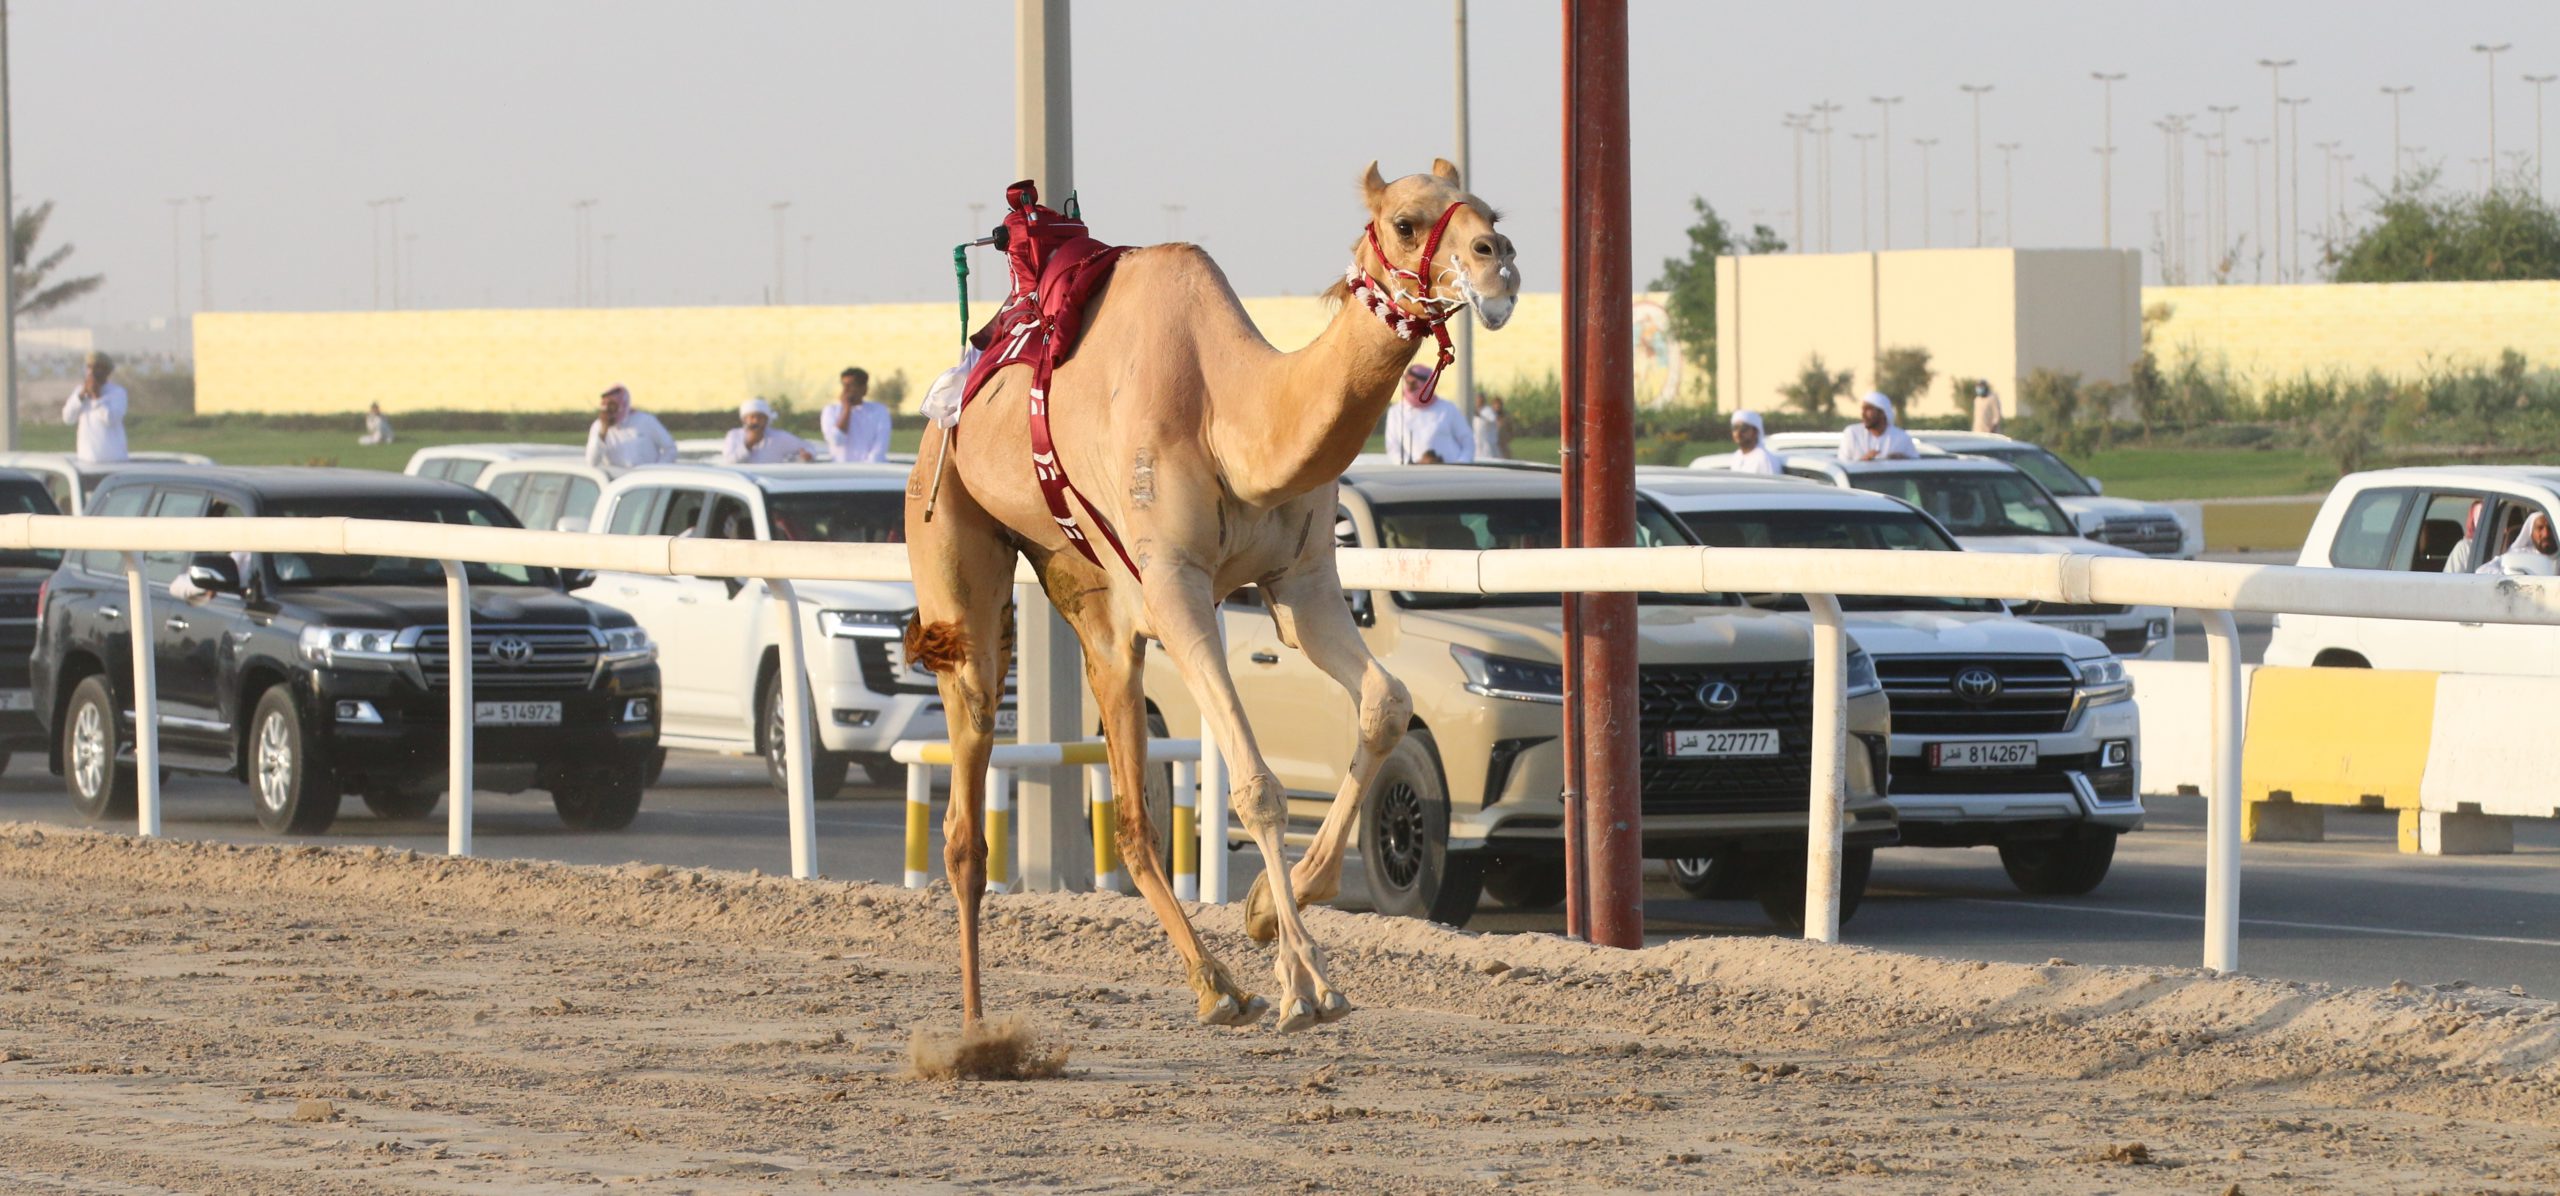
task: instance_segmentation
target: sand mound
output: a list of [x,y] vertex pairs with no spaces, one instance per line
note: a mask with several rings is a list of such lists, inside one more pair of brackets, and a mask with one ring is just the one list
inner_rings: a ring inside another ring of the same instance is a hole
[[910,1064],[916,1077],[923,1079],[1022,1080],[1053,1078],[1063,1073],[1069,1052],[1065,1045],[1039,1038],[1024,1016],[1016,1015],[966,1027],[958,1033],[918,1026],[910,1043]]

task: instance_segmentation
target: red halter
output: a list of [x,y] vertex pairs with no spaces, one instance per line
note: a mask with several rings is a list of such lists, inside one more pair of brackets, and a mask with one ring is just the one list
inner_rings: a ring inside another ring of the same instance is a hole
[[1433,296],[1432,262],[1449,222],[1464,203],[1452,203],[1432,225],[1417,263],[1418,271],[1395,266],[1378,241],[1374,219],[1363,231],[1368,244],[1389,276],[1413,281],[1415,288],[1414,300],[1420,311],[1411,311],[1398,301],[1392,289],[1363,271],[1355,256],[1344,277],[1352,294],[1383,321],[1400,340],[1414,341],[1427,332],[1436,339],[1439,351],[1423,393],[1430,394],[1441,372],[1456,358],[1446,323],[1463,303]]

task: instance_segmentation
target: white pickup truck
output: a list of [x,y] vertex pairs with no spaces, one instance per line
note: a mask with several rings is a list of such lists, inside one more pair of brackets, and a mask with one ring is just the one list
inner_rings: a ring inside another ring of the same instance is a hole
[[[591,595],[629,612],[660,646],[662,745],[765,757],[778,789],[784,775],[778,629],[765,584],[753,579],[605,573]],[[732,539],[891,542],[903,540],[906,466],[808,465],[736,466],[677,464],[639,467],[617,476],[598,499],[590,529],[606,534],[687,535]],[[811,769],[818,798],[840,793],[849,764],[862,764],[878,784],[904,771],[887,760],[890,746],[899,739],[945,737],[944,715],[933,677],[905,661],[900,637],[916,602],[910,584],[886,582],[803,582],[796,585],[820,752]],[[1010,731],[1015,712],[1008,706],[999,712],[999,730]]]

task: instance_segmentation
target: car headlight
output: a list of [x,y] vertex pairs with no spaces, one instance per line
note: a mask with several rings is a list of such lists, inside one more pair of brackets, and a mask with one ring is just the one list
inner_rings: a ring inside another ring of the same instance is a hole
[[2132,698],[2133,682],[2121,661],[2113,658],[2079,660],[2081,694],[2084,704],[2095,705],[2124,701]]
[[599,629],[603,640],[603,658],[606,663],[628,663],[655,659],[655,647],[645,630],[637,625],[623,627],[612,627]]
[[875,611],[830,609],[817,612],[817,625],[822,635],[839,638],[868,638],[891,639],[899,638],[912,613],[907,611]]
[[1470,693],[1502,699],[1557,704],[1562,702],[1563,678],[1561,665],[1492,655],[1459,645],[1451,645],[1451,653],[1465,680],[1464,688]]
[[397,647],[398,632],[394,630],[331,627],[315,625],[304,627],[300,637],[300,651],[306,662],[323,665],[353,660],[396,661],[407,657],[407,652]]
[[1881,691],[1883,687],[1871,656],[1864,649],[1852,648],[1848,652],[1845,679],[1845,697],[1856,697]]

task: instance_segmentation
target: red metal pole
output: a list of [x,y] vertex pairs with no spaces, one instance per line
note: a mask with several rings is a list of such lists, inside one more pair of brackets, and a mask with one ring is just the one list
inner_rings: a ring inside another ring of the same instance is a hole
[[[1562,830],[1565,859],[1567,935],[1589,940],[1589,863],[1585,850],[1583,745],[1587,742],[1581,693],[1579,644],[1584,622],[1580,595],[1566,593],[1562,603],[1563,737],[1564,777]],[[1581,443],[1579,364],[1584,350],[1583,330],[1577,320],[1563,320],[1563,343],[1559,393],[1562,546],[1582,546],[1580,505]],[[1583,190],[1578,186],[1576,127],[1570,119],[1564,123],[1563,199],[1564,227],[1569,230],[1584,225]],[[1574,96],[1576,4],[1564,0],[1563,83],[1568,108]],[[1579,311],[1580,277],[1571,265],[1573,251],[1568,233],[1562,284],[1563,311]]]
[[[1635,545],[1632,344],[1632,285],[1626,0],[1566,0],[1569,66],[1565,120],[1569,150],[1568,191],[1579,194],[1579,213],[1565,230],[1566,276],[1571,280],[1566,325],[1578,329],[1578,352],[1570,368],[1577,380],[1578,457],[1572,474],[1583,546],[1620,547]],[[1580,596],[1573,695],[1581,709],[1581,849],[1586,875],[1589,942],[1628,948],[1643,945],[1642,870],[1635,595],[1621,593]]]

